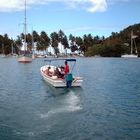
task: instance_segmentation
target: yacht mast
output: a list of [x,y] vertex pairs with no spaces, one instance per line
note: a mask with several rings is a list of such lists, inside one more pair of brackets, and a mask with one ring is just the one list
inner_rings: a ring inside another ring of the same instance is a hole
[[26,0],[25,0],[25,4],[24,2],[25,6],[24,19],[24,53],[25,55],[26,47],[27,47],[26,42],[26,34],[27,30],[26,32],[27,25],[26,12]]
[[131,55],[133,52],[133,29],[131,32]]
[[23,43],[24,49],[24,56],[20,57],[18,60],[18,62],[23,63],[31,63],[32,61],[32,59],[28,56],[26,56],[27,45],[26,41],[27,43],[26,33],[27,29],[27,25],[26,12],[26,0],[23,2],[25,2],[24,5],[25,5],[24,18],[24,24],[23,22],[24,26],[24,45]]
[[133,48],[135,52],[134,53],[137,54],[137,49],[135,39],[137,36],[135,35],[133,35],[133,29],[131,32],[131,54],[133,54],[133,50]]

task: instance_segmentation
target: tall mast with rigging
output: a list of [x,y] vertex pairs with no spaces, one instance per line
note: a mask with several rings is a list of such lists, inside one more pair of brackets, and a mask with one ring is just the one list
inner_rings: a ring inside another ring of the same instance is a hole
[[25,6],[24,19],[24,55],[27,47],[26,42],[26,34],[27,30],[26,32],[27,28],[27,24],[26,13],[26,0],[25,1],[24,5],[25,3],[24,7]]
[[27,28],[27,24],[26,11],[26,0],[24,1],[25,3],[24,4],[25,8],[24,15],[24,56],[20,57],[18,60],[18,62],[24,63],[28,63],[32,62],[32,58],[28,56],[26,56],[27,42],[26,44],[27,41],[26,36]]

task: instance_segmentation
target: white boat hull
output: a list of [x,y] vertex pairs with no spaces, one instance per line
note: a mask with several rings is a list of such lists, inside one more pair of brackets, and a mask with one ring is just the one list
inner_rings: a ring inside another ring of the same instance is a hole
[[32,59],[31,58],[26,56],[21,56],[23,57],[18,58],[18,62],[23,63],[31,63],[32,61]]
[[139,55],[131,54],[127,54],[120,56],[123,58],[137,58],[138,56]]
[[[44,66],[43,65],[40,69],[41,74],[44,80],[48,83],[55,87],[66,87],[66,83],[65,79],[59,78],[58,78],[55,76],[49,77],[51,76],[46,75],[44,71],[48,68],[48,65]],[[82,86],[83,78],[81,77],[74,77],[74,79],[72,83],[72,87],[78,87]],[[53,65],[52,67],[54,67]]]

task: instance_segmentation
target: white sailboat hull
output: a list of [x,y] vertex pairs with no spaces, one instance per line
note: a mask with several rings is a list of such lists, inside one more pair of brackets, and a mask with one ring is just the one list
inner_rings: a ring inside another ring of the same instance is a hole
[[26,56],[21,56],[23,57],[18,58],[18,62],[23,63],[31,63],[32,61],[32,59],[31,58]]
[[139,55],[131,54],[127,54],[120,56],[123,58],[137,58],[138,56]]
[[[42,66],[40,69],[40,72],[44,80],[48,83],[55,87],[66,87],[66,83],[65,79],[59,78],[58,78],[55,76],[49,77],[51,76],[46,75],[44,71],[48,68],[48,65],[44,65],[46,66]],[[81,77],[74,77],[74,79],[72,83],[72,87],[78,87],[82,86],[83,80],[83,78]],[[52,67],[54,67],[53,65]]]

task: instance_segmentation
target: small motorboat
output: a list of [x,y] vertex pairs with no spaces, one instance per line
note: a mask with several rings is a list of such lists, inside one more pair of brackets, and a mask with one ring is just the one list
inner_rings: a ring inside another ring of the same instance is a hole
[[[49,64],[45,65],[40,68],[40,72],[44,80],[48,83],[55,87],[68,87],[67,82],[69,82],[68,79],[72,82],[71,83],[69,87],[78,87],[82,86],[83,81],[83,77],[81,77],[73,75],[73,68],[74,68],[76,61],[76,59],[60,59],[56,58],[58,59],[48,59],[44,61],[47,61]],[[61,68],[50,64],[53,62],[56,61],[61,61],[59,60],[67,61],[69,63],[74,62],[73,66],[71,69],[70,67],[70,72],[66,75],[59,77],[59,76],[54,74],[57,68],[58,69],[61,71]],[[48,73],[45,72],[48,71],[48,68],[50,73],[46,72]]]

